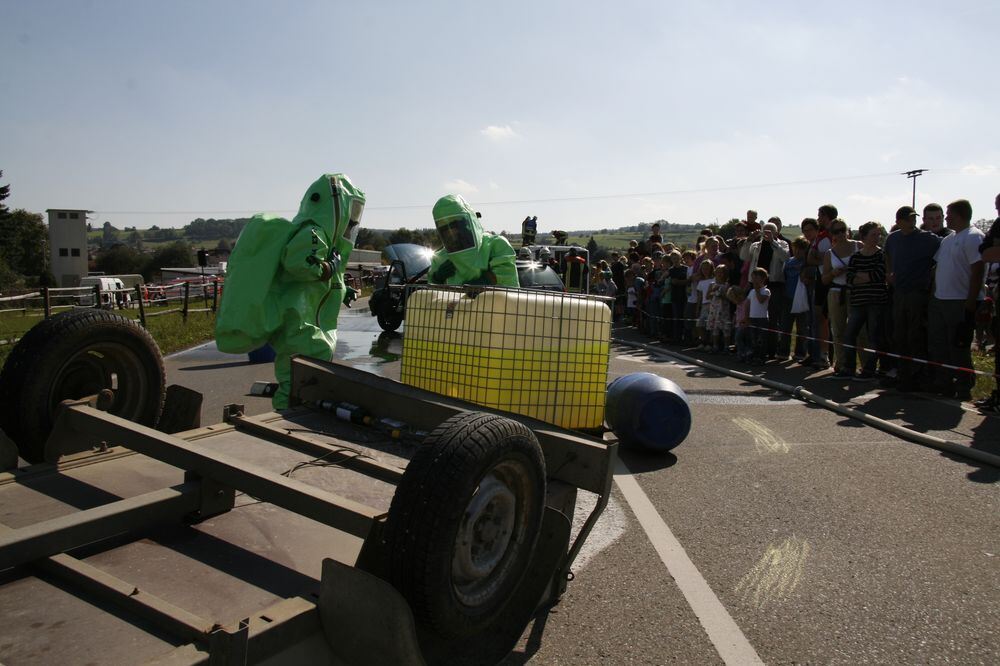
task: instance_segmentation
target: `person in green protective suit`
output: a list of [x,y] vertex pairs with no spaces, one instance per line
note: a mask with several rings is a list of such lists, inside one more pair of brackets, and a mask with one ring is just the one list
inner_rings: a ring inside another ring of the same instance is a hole
[[344,174],[326,174],[315,181],[304,194],[297,216],[290,220],[270,215],[255,215],[242,232],[230,256],[216,327],[216,343],[221,352],[245,353],[269,344],[275,349],[275,373],[280,386],[271,401],[276,410],[288,407],[291,369],[290,358],[295,353],[330,361],[335,350],[337,321],[342,302],[348,305],[357,292],[344,284],[344,271],[358,232],[366,197]]
[[433,209],[435,225],[444,246],[433,255],[428,275],[430,284],[469,285],[492,285],[519,288],[514,251],[507,238],[484,231],[479,221],[479,215],[460,195],[448,195],[438,200]]

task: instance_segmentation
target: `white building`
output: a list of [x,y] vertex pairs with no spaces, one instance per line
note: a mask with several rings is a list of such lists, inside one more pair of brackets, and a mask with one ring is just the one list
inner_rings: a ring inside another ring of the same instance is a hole
[[50,250],[50,264],[52,273],[60,287],[75,287],[79,285],[81,278],[88,275],[87,231],[87,214],[93,211],[77,209],[47,209]]

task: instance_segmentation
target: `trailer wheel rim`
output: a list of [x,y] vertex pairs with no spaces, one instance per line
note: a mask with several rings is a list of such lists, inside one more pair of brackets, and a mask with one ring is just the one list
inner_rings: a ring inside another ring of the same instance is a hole
[[125,418],[134,418],[142,412],[151,390],[147,374],[141,358],[128,346],[112,342],[91,345],[74,354],[60,367],[52,384],[49,397],[50,413],[54,414],[62,400],[83,398],[96,394],[104,388],[112,391],[114,398],[108,411]]
[[460,602],[467,606],[474,607],[480,604],[502,585],[513,561],[518,544],[523,543],[526,528],[524,510],[527,495],[530,491],[527,480],[530,476],[519,461],[507,460],[497,464],[483,478],[467,507],[456,537],[452,566],[453,589]]

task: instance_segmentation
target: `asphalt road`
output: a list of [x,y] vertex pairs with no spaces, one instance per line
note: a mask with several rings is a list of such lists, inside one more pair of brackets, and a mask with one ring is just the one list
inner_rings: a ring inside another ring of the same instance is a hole
[[[837,414],[746,382],[616,345],[609,367],[609,379],[636,371],[652,372],[677,382],[689,395],[694,421],[690,436],[671,453],[653,456],[624,452],[612,500],[574,570],[575,578],[560,603],[537,617],[505,663],[573,664],[638,663],[995,663],[1000,650],[1000,474],[996,469],[907,442]],[[900,396],[857,385],[840,385],[778,366],[766,366],[764,374],[840,401],[849,401],[882,418],[995,453],[1000,452],[1000,419],[978,415],[954,402]],[[223,404],[242,401],[250,414],[270,411],[269,399],[243,395],[253,381],[273,379],[273,367],[222,354],[209,345],[167,358],[168,380],[204,392],[203,425],[219,421]],[[401,336],[381,334],[366,310],[341,313],[337,356],[344,362],[398,379]]]

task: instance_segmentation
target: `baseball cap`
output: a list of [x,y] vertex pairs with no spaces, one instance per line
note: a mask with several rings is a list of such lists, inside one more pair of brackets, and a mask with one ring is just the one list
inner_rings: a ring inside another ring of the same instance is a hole
[[895,218],[898,219],[916,216],[916,217],[920,217],[913,207],[909,206],[901,206],[896,212]]

